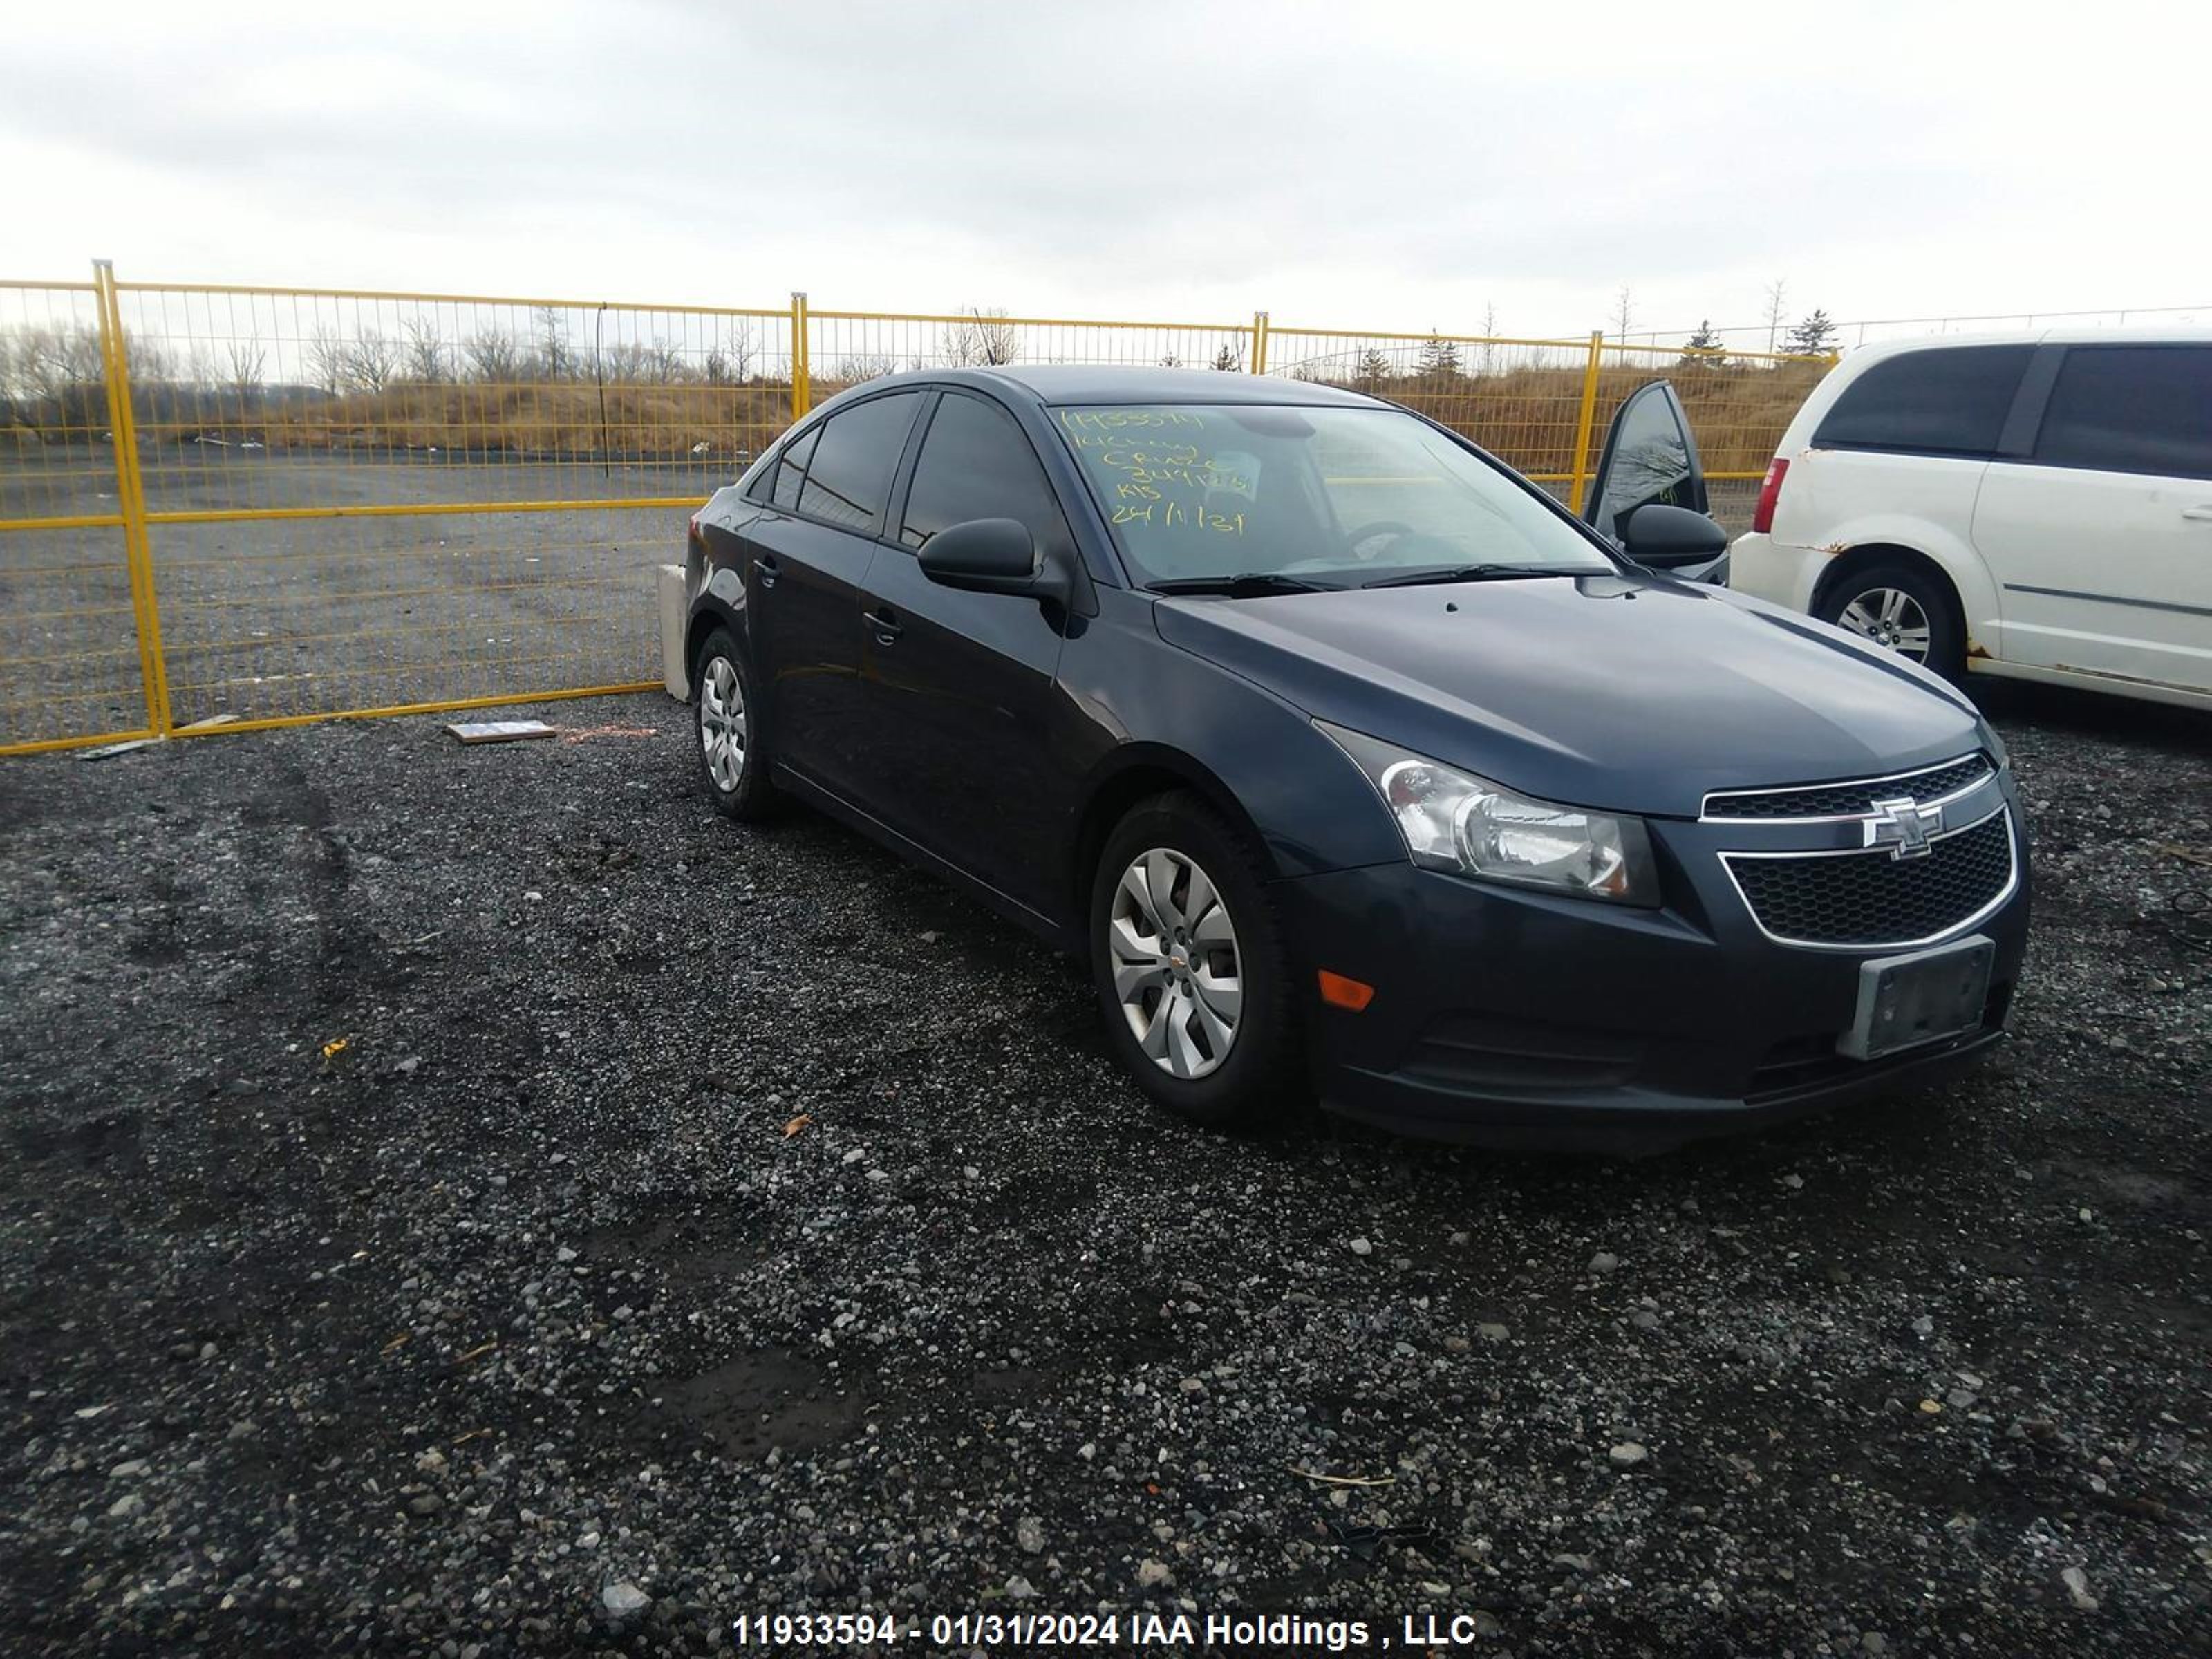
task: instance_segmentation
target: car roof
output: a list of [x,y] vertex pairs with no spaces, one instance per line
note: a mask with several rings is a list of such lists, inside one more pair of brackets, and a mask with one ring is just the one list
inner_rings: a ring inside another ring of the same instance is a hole
[[2142,325],[2112,326],[2074,324],[2013,331],[1945,333],[1885,339],[1845,350],[1844,362],[1866,362],[1911,351],[1972,346],[2039,344],[2164,344],[2212,345],[2212,327],[2185,325]]
[[871,390],[895,385],[963,384],[1030,398],[1044,405],[1160,404],[1387,407],[1381,400],[1328,385],[1281,377],[1221,371],[1145,367],[1010,364],[978,368],[915,370],[865,383]]

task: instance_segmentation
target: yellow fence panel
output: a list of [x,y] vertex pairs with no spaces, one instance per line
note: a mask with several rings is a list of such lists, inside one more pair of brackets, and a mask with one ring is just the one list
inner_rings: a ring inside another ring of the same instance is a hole
[[680,554],[684,517],[810,408],[842,391],[899,370],[994,365],[1172,366],[1330,383],[1397,400],[1467,434],[1573,504],[1582,499],[1613,412],[1632,389],[1663,374],[1682,391],[1724,521],[1742,520],[1784,425],[1831,360],[1607,340],[1376,332],[1241,322],[1200,323],[817,310],[799,293],[783,308],[673,307],[509,296],[117,282],[103,264],[91,283],[0,283],[0,753],[178,730],[220,717],[227,731],[342,715],[473,706],[643,687],[658,682],[653,568]]
[[1598,337],[1551,340],[1443,334],[1393,334],[1312,329],[1267,323],[1267,373],[1346,387],[1401,403],[1457,430],[1575,506],[1600,460],[1607,426],[1627,393],[1655,379],[1670,379],[1684,398],[1723,518],[1748,519],[1749,501],[1790,416],[1833,360],[1750,352],[1698,353],[1671,346],[1618,345]]
[[126,540],[125,504],[111,405],[103,291],[98,283],[0,282],[0,753],[27,751],[147,735],[150,724],[140,655],[137,588]]
[[792,418],[792,314],[780,310],[659,307],[513,297],[118,283],[171,705],[179,726],[223,714],[243,725],[647,684],[656,657],[652,568],[681,555],[685,518],[717,487],[732,480]]
[[809,310],[809,356],[816,402],[866,380],[904,370],[1004,365],[1072,365],[1187,368],[1243,373],[1253,364],[1255,325],[1241,324],[1153,323],[1016,317],[985,309],[934,315]]

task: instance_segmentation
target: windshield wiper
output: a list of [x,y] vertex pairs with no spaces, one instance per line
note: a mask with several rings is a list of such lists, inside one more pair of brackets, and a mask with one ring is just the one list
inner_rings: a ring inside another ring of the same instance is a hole
[[1283,593],[1341,591],[1335,586],[1278,573],[1250,572],[1225,576],[1173,579],[1149,583],[1149,591],[1164,595],[1218,594],[1231,597],[1249,597]]
[[1371,580],[1361,584],[1364,589],[1527,578],[1571,576],[1607,574],[1602,567],[1557,567],[1488,562],[1413,572]]

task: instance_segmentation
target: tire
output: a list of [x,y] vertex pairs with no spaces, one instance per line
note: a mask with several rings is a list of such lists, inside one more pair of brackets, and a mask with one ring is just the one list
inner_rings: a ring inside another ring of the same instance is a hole
[[1956,597],[1946,581],[1914,565],[1900,562],[1874,563],[1833,583],[1815,608],[1817,617],[1887,647],[1956,683],[1966,672],[1963,632]]
[[695,750],[703,785],[716,811],[738,822],[758,822],[770,816],[780,804],[780,794],[769,778],[762,707],[746,659],[726,629],[717,628],[702,646],[694,678]]
[[1179,790],[1147,799],[1132,809],[1108,837],[1095,875],[1088,921],[1089,955],[1109,1045],[1150,1098],[1189,1122],[1217,1129],[1281,1125],[1304,1115],[1307,1096],[1290,955],[1259,854],[1217,812],[1196,795]]

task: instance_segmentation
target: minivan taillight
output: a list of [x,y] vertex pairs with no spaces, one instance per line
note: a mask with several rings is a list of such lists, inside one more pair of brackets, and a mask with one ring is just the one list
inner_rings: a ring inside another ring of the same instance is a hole
[[1754,533],[1771,533],[1779,495],[1789,466],[1788,460],[1778,457],[1771,461],[1763,478],[1753,517],[1751,528]]

